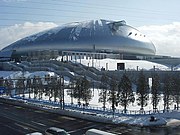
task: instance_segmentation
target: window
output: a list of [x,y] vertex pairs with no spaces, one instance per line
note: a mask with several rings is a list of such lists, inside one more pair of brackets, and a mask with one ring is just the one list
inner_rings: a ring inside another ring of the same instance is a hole
[[129,36],[133,33],[131,32],[127,35]]

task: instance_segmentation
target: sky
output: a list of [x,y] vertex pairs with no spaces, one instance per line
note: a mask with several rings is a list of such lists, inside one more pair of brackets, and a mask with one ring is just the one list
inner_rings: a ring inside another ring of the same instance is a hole
[[0,0],[0,49],[22,38],[53,27],[72,22],[91,20],[96,19],[119,20],[125,20],[127,24],[136,28],[146,35],[153,42],[155,46],[157,51],[156,55],[180,56],[180,8],[179,10],[180,1],[178,0],[137,0],[76,0],[11,0]]

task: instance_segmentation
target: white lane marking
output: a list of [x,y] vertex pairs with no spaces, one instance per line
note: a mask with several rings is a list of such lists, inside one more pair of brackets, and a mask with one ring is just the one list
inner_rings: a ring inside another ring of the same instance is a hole
[[15,128],[12,128],[14,127],[7,125],[3,125],[6,127],[10,128],[12,130],[17,131],[24,134],[24,132]]
[[30,122],[43,126],[47,126],[45,124],[33,121]]
[[20,106],[14,106],[14,108],[21,109],[23,108]]
[[64,116],[59,117],[64,119],[71,120],[75,120],[77,119],[73,118],[65,116]]
[[61,122],[56,120],[50,119],[47,120],[49,121],[57,123],[63,123]]
[[16,125],[23,128],[23,129],[28,130],[29,128],[23,125],[17,123],[13,123]]
[[81,130],[89,129],[94,127],[98,125],[90,125],[92,126],[85,127],[71,131],[67,132],[70,133],[72,133],[77,132]]
[[37,127],[36,127],[31,124],[26,123],[19,120],[6,115],[7,114],[1,114],[1,116],[14,121],[17,122],[18,122],[24,125],[29,126],[29,129],[37,130]]

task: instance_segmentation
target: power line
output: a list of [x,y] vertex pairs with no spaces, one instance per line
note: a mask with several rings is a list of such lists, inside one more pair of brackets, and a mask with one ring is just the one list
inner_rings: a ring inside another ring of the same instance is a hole
[[[29,14],[25,13],[23,13],[17,12],[19,13],[13,12],[14,13],[10,12],[0,12],[0,14],[5,14],[5,15],[9,14],[12,15],[10,14],[15,15],[23,15],[27,16],[32,15],[34,16],[35,15],[39,17],[41,16],[45,16],[46,18],[46,16],[51,17],[51,16],[58,17],[57,15],[44,14],[32,13],[27,13]],[[21,19],[13,18],[15,19],[11,18],[1,18],[0,20],[7,20],[22,21],[44,21],[46,20],[42,20],[28,19]],[[145,18],[138,16],[129,16],[126,18],[130,18],[128,17],[133,18],[146,20],[153,19],[158,19],[153,17]],[[76,18],[80,16],[74,16],[65,15],[61,15],[61,17],[65,18],[69,18],[76,17]],[[79,17],[81,18],[88,19],[86,18],[90,19],[88,17],[81,16]],[[47,19],[51,22],[58,22],[54,20],[49,20],[49,18]],[[168,20],[173,20],[176,18],[172,18],[170,19],[165,19]],[[123,17],[127,17],[125,16],[120,16]]]
[[[75,13],[73,12],[84,14],[104,14],[104,12],[96,12],[92,11],[94,12],[85,11],[81,12],[83,11],[72,10],[68,9],[69,10],[62,9],[48,8],[34,7],[24,6],[20,6],[0,5],[0,7],[4,7],[19,8],[31,9],[38,10],[45,10],[58,11],[67,12],[71,12]],[[146,12],[147,10],[140,9],[130,8],[120,7],[121,11],[124,10],[126,11],[129,10],[127,11],[132,10],[137,10],[141,11],[137,13],[149,14],[162,15],[170,15],[168,14],[158,14],[158,12]],[[60,4],[48,3],[42,2],[44,3],[39,2],[27,1],[29,3],[34,3],[38,4],[36,3],[43,5],[41,4],[54,5],[58,6],[56,5],[69,6],[74,7],[74,5],[68,4]],[[101,7],[97,7],[103,9],[117,11],[113,9]],[[116,15],[116,16],[120,14],[105,13],[107,14],[105,15]],[[80,6],[83,7],[87,7],[93,9],[91,8],[95,8],[96,7],[86,6]],[[79,3],[77,2],[72,2],[75,3]],[[54,1],[56,0],[52,0]],[[66,0],[65,2],[67,2]]]
[[[86,3],[88,2],[84,3],[81,1],[82,2],[73,1],[65,0],[61,0],[61,2],[70,3],[79,4],[84,5],[85,7],[89,7],[91,6],[86,6],[88,5],[94,5],[92,6],[90,7],[95,7],[101,8],[102,6],[104,10],[105,9],[114,10],[114,8],[118,9],[133,10],[137,11],[146,12],[146,13],[149,12],[152,14],[152,13],[155,14],[160,13],[162,15],[166,15],[168,14],[163,14],[165,13],[166,13],[166,11],[158,10],[151,10],[140,8],[133,8],[135,7],[131,8],[133,7],[129,8],[131,7],[117,6],[111,6],[103,3],[105,2],[104,0],[102,1],[104,2],[100,4],[88,3]],[[53,1],[60,2],[59,0],[50,0]],[[169,13],[171,16],[173,12],[170,12],[172,13]],[[164,13],[162,14],[162,11]]]
[[[31,15],[35,16],[33,15],[38,16],[44,16],[47,17],[45,16],[51,17],[53,16],[56,17],[59,15],[50,14],[46,14],[32,13],[26,13],[22,12],[24,13],[20,12],[12,12],[14,13],[10,12],[0,12],[0,14],[3,14],[8,15],[6,14],[13,15],[22,15],[31,16]],[[80,16],[75,16],[65,15],[61,15],[61,17],[71,18],[74,17],[78,17]],[[81,16],[81,18],[89,18],[87,17]]]
[[[61,12],[60,17],[67,18],[76,18],[80,19],[82,18],[87,19],[91,18],[89,16],[90,14],[94,15],[94,14],[98,15],[99,14],[103,14],[104,16],[104,12],[98,11],[99,12],[91,11],[81,11],[68,9],[46,8],[36,7],[24,6],[4,5],[0,5],[0,7],[4,8],[5,7],[9,8],[26,9],[38,10],[45,11],[49,10],[50,11],[54,11]],[[37,22],[38,21],[42,22],[47,21],[47,19],[43,19],[43,17],[54,17],[59,17],[59,15],[53,14],[48,14],[34,13],[16,12],[9,12],[5,11],[7,12],[0,12],[1,15],[18,15],[29,16],[34,15],[32,16],[36,16],[40,19],[30,19],[6,18],[1,18],[0,20],[5,21],[6,21],[10,20],[19,22],[22,21],[33,21]],[[106,5],[104,4],[100,5],[89,3],[87,4],[92,5],[94,7],[85,5],[86,3],[74,1],[63,0],[63,2],[68,3],[72,3],[70,4],[54,3],[47,2],[27,1],[26,2],[30,3],[39,4],[44,5],[42,4],[51,5],[73,6],[71,7],[75,6],[71,4],[79,4],[78,5],[78,6],[83,7],[87,7],[91,9],[95,8],[96,7],[103,9],[113,10],[116,11],[110,7],[120,8],[117,6],[113,6],[103,7],[101,7]],[[152,19],[150,20],[158,21],[159,19],[159,17],[149,17],[149,16],[145,18],[141,16],[136,15],[138,16],[131,15],[127,16],[128,15],[122,15],[122,11],[121,14],[121,15],[119,13],[117,14],[107,12],[106,15],[115,16],[122,16],[120,17],[125,18],[126,21],[128,17],[129,18],[135,18],[137,19],[133,21],[140,22],[144,22],[139,19],[148,20]],[[128,10],[126,9],[133,10],[137,10],[142,11],[139,13],[146,13],[141,9],[121,7],[122,8],[124,8],[120,10]],[[82,14],[84,15],[66,15],[62,13],[66,12]],[[53,20],[49,20],[49,18],[48,19],[48,22],[52,22],[59,23],[59,21]],[[176,18],[164,18],[167,20],[176,20]],[[59,2],[59,0],[50,0],[53,1]],[[4,26],[5,25],[0,25],[0,26]],[[148,11],[150,11],[149,9]],[[61,21],[60,23],[62,23]],[[83,5],[85,6],[82,6]]]

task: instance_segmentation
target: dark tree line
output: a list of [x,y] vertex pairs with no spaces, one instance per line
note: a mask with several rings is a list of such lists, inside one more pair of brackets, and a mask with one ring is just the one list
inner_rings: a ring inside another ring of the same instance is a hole
[[126,114],[127,108],[127,107],[129,104],[134,102],[134,96],[132,88],[132,84],[130,80],[126,74],[124,74],[120,81],[116,78],[114,76],[111,78],[109,78],[104,74],[101,79],[100,89],[101,89],[99,96],[99,102],[101,102],[103,103],[103,107],[104,111],[106,107],[106,102],[112,103],[111,104],[111,105],[113,112],[115,111],[116,107],[116,106],[120,105],[124,107],[124,111]]
[[[162,81],[157,73],[152,74],[152,86],[150,90],[149,86],[148,79],[144,74],[143,71],[141,71],[135,85],[138,87],[133,93],[132,82],[125,72],[120,79],[114,76],[110,77],[105,74],[102,75],[100,82],[99,89],[100,89],[99,96],[99,101],[102,105],[103,110],[107,109],[106,108],[107,102],[111,104],[111,108],[114,113],[117,106],[123,107],[124,113],[127,113],[127,109],[130,104],[135,102],[136,99],[138,105],[143,112],[145,105],[146,107],[150,98],[149,96],[151,93],[151,99],[152,103],[153,111],[158,111],[158,107],[160,100],[163,100],[164,106],[164,111],[168,111],[171,103],[175,103],[175,109],[179,109],[180,99],[180,75],[170,76],[166,75]],[[0,78],[0,86],[6,87],[6,94],[11,96],[12,93],[17,95],[21,95],[23,98],[27,93],[29,98],[42,99],[43,95],[44,94],[49,97],[49,101],[53,101],[62,103],[62,108],[64,105],[64,79],[56,76],[52,77],[48,75],[43,78],[43,79],[35,75],[33,78],[26,78],[22,77],[17,79],[13,79],[9,78],[7,79]],[[77,77],[73,80],[71,79],[68,86],[67,95],[69,95],[71,99],[71,103],[73,104],[73,99],[77,99],[77,104],[87,106],[92,98],[93,94],[92,95],[91,84],[92,82],[89,81],[86,76],[80,76],[82,77]],[[135,98],[135,94],[138,96]],[[14,93],[11,91],[15,91]]]
[[[117,78],[111,77],[109,78],[104,74],[101,79],[100,89],[101,89],[99,96],[99,100],[103,105],[104,110],[106,108],[106,104],[108,101],[111,105],[113,111],[114,111],[116,106],[120,105],[121,106],[125,108],[123,109],[125,113],[127,112],[127,108],[130,103],[134,103],[136,99],[138,106],[141,106],[140,110],[143,112],[145,106],[147,106],[150,98],[149,96],[151,93],[151,98],[153,110],[155,112],[159,111],[158,110],[158,106],[161,99],[163,100],[164,104],[164,111],[168,111],[170,106],[172,102],[176,104],[174,108],[179,110],[180,98],[180,76],[170,76],[166,75],[164,79],[164,83],[156,72],[152,76],[152,84],[151,91],[150,91],[148,79],[144,74],[143,71],[140,71],[139,77],[137,78],[136,87],[137,85],[136,92],[133,92],[132,87],[132,83],[128,76],[125,73],[119,81]],[[134,94],[136,94],[137,98],[135,99]]]
[[[84,77],[80,77],[75,79],[76,80],[70,80],[70,88],[71,88],[68,92],[67,94],[72,98],[78,99],[77,100],[77,102],[80,106],[82,101],[83,103],[84,101],[83,105],[85,106],[88,106],[89,102],[92,98],[92,92],[90,88],[90,83],[87,79],[85,75]],[[72,99],[71,102],[72,104]]]

